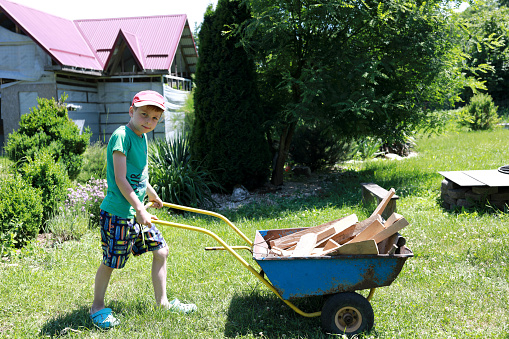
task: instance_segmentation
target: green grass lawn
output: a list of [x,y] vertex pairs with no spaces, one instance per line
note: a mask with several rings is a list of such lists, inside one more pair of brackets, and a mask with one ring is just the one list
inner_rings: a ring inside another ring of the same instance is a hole
[[[460,132],[416,140],[418,156],[399,161],[380,160],[345,165],[344,170],[326,177],[327,188],[323,195],[294,201],[281,200],[275,205],[250,205],[225,215],[252,240],[256,230],[264,229],[314,226],[353,213],[364,219],[373,211],[361,205],[360,182],[375,182],[386,188],[394,187],[399,197],[398,210],[411,224],[401,232],[416,256],[408,259],[399,276],[391,286],[378,288],[371,302],[375,316],[375,328],[365,338],[509,338],[509,283],[509,219],[507,213],[484,208],[450,212],[442,209],[439,202],[441,177],[437,171],[494,169],[509,163],[508,149],[509,130],[499,129],[489,132]],[[199,233],[165,227],[163,232],[170,247],[168,266],[168,293],[170,298],[177,297],[182,301],[197,303],[198,313],[186,316],[168,313],[154,307],[150,273],[151,254],[132,258],[125,269],[114,272],[107,295],[107,304],[119,315],[122,325],[105,332],[94,327],[87,315],[92,300],[94,276],[101,257],[99,234],[97,230],[90,231],[79,241],[69,241],[51,246],[33,242],[9,261],[0,261],[0,338],[58,337],[91,338],[330,338],[321,331],[319,318],[306,318],[297,314],[281,301],[228,253],[223,251],[203,251],[204,247],[217,245],[212,238]],[[214,232],[231,245],[244,245],[241,239],[224,223],[210,217],[188,216],[162,211],[158,214],[161,219],[203,227]],[[295,305],[307,312],[320,311],[323,297],[296,300]],[[248,252],[238,252],[249,262],[256,267]]]

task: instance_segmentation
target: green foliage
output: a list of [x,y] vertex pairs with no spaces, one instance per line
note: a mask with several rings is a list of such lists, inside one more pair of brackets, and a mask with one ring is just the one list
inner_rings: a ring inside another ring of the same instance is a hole
[[79,130],[75,123],[68,118],[67,109],[65,105],[66,96],[62,96],[61,100],[58,102],[53,99],[37,98],[38,106],[32,109],[30,113],[26,114],[21,117],[18,130],[10,134],[5,149],[10,159],[16,162],[29,157],[34,158],[36,152],[45,148],[50,153],[55,161],[60,161],[65,165],[66,171],[71,179],[75,179],[81,170],[83,161],[82,156],[88,145],[91,133],[88,130],[80,135]]
[[80,240],[85,233],[89,230],[89,221],[90,219],[86,212],[79,212],[72,210],[65,209],[51,218],[46,223],[45,231],[50,233],[60,242],[71,240]]
[[[509,9],[505,6],[501,6],[495,1],[478,1],[475,5],[469,7],[463,12],[457,15],[457,21],[462,23],[461,38],[464,51],[471,56],[465,60],[465,72],[470,75],[474,76],[483,81],[488,92],[492,97],[496,105],[504,108],[509,106],[509,69],[507,66],[509,63],[509,47],[507,43],[509,39]],[[467,88],[463,94],[464,101],[468,101],[476,92]],[[471,69],[480,65],[487,65],[483,71],[477,71]]]
[[22,178],[18,173],[3,176],[0,180],[0,247],[4,247],[4,251],[14,247],[18,248],[22,246],[39,232],[42,224],[43,213],[42,194],[41,190],[33,187]]
[[[443,108],[460,100],[459,93],[464,86],[480,87],[480,83],[474,79],[465,79],[462,63],[467,56],[459,46],[451,15],[440,0],[422,1],[391,0],[382,2],[349,0],[345,1],[320,0],[311,2],[287,0],[250,0],[254,17],[238,30],[243,37],[241,41],[257,58],[263,109],[270,114],[270,122],[280,137],[280,148],[285,147],[283,141],[292,134],[283,135],[296,123],[321,121],[328,123],[336,134],[354,137],[373,136],[388,144],[393,140],[404,140],[405,136],[429,122],[429,114],[437,107]],[[283,148],[278,154],[286,154]]]
[[301,126],[296,129],[292,142],[291,153],[290,158],[296,163],[309,166],[312,171],[323,169],[332,168],[339,160],[345,160],[350,152],[350,142],[346,139],[341,139],[324,129],[316,126]]
[[83,155],[83,167],[77,179],[80,183],[85,183],[93,178],[98,179],[106,179],[106,146],[100,142],[95,142],[87,148]]
[[186,133],[190,133],[194,124],[195,118],[194,97],[194,88],[188,95],[185,101],[184,106],[180,109],[184,112],[185,116],[184,120],[185,122],[185,129]]
[[487,94],[479,93],[473,96],[469,104],[459,112],[459,120],[460,124],[467,127],[472,130],[488,130],[494,128],[496,124],[500,122],[500,119],[497,113],[497,108],[494,104],[492,97]]
[[191,159],[187,134],[183,133],[177,133],[173,139],[167,142],[163,139],[155,139],[149,143],[149,176],[151,184],[160,197],[163,201],[188,206],[199,207],[204,205],[213,206],[214,202],[211,197],[212,189],[217,190],[221,188],[214,180],[210,172],[201,166],[199,162]]
[[100,206],[106,194],[107,188],[107,179],[96,179],[92,177],[84,185],[77,183],[75,187],[67,189],[67,198],[64,206],[59,209],[62,211],[70,211],[78,215],[84,214],[88,216],[89,226],[92,227],[99,225],[100,217]]
[[203,162],[203,166],[214,173],[219,183],[230,191],[237,183],[251,189],[259,186],[266,182],[270,171],[270,153],[265,137],[265,132],[262,128],[263,112],[259,103],[259,95],[256,86],[256,75],[254,62],[250,59],[244,49],[238,45],[238,37],[227,34],[233,26],[240,24],[250,16],[247,6],[238,0],[219,0],[215,11],[207,11],[199,36],[200,42],[200,57],[197,65],[196,86],[194,94],[195,112],[195,120],[190,141],[192,158]]
[[364,160],[371,159],[380,153],[380,149],[382,145],[381,139],[369,136],[355,141],[351,155],[353,159]]
[[71,182],[68,176],[64,165],[59,162],[55,162],[51,154],[46,149],[34,154],[34,158],[28,157],[24,163],[17,169],[27,183],[36,188],[40,189],[42,193],[42,201],[45,218],[53,215],[55,209],[65,201],[67,196],[67,189],[71,186]]

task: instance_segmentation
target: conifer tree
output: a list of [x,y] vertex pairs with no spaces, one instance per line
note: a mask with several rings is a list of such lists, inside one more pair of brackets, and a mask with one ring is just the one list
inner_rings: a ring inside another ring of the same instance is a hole
[[238,45],[238,37],[227,34],[231,28],[249,18],[250,14],[246,6],[238,0],[219,0],[215,11],[208,7],[199,35],[200,49],[196,75],[195,104],[195,119],[191,139],[192,158],[203,162],[203,166],[214,173],[220,184],[229,190],[239,183],[250,189],[257,187],[266,181],[270,172],[270,154],[262,126],[263,118],[259,103],[259,97],[256,85],[256,75],[254,62],[250,59],[244,49]]

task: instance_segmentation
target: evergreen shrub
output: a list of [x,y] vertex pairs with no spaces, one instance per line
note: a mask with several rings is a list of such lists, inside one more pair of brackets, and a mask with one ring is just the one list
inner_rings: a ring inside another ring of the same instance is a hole
[[215,11],[207,11],[199,34],[200,46],[200,57],[198,61],[195,81],[194,102],[195,116],[191,139],[191,151],[193,159],[202,161],[203,167],[213,172],[218,182],[227,190],[232,190],[235,185],[240,184],[250,190],[266,183],[270,173],[271,157],[263,126],[264,116],[260,103],[260,97],[257,87],[256,67],[254,62],[239,44],[239,37],[233,34],[225,36],[225,27],[234,27],[243,23],[251,17],[248,6],[239,0],[218,2]]
[[106,179],[106,153],[107,147],[100,142],[96,142],[89,146],[83,155],[83,166],[77,179],[81,183],[85,183],[93,178],[98,179]]
[[459,121],[460,125],[465,126],[472,130],[489,130],[494,128],[501,120],[499,117],[497,112],[498,108],[489,94],[479,93],[473,96],[468,104],[459,112]]
[[65,105],[66,96],[64,95],[59,102],[54,99],[37,98],[38,106],[32,109],[30,113],[26,114],[21,117],[18,130],[9,135],[5,150],[9,158],[15,162],[28,157],[34,158],[36,152],[42,149],[46,149],[52,156],[55,161],[60,161],[65,165],[66,171],[71,179],[75,179],[78,175],[82,167],[83,160],[82,155],[85,151],[88,145],[91,133],[86,129],[81,135],[78,126],[68,118],[67,109]]
[[51,216],[57,207],[65,201],[67,197],[67,189],[71,186],[71,182],[68,176],[64,165],[59,162],[55,162],[51,154],[46,149],[34,154],[34,158],[29,157],[17,170],[22,176],[26,182],[35,188],[40,188],[42,195],[42,201],[45,217]]
[[42,224],[43,218],[43,213],[42,194],[41,190],[33,187],[27,182],[17,172],[0,177],[0,246],[4,255],[8,248],[20,248],[38,234]]

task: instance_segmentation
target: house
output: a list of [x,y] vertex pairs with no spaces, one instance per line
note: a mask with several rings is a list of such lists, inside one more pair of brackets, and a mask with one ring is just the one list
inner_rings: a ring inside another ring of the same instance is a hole
[[137,91],[148,89],[154,90],[164,95],[168,106],[164,120],[148,138],[170,136],[183,121],[183,113],[178,112],[191,88],[191,77],[195,73],[198,54],[186,15],[162,15],[158,16],[83,20],[69,20],[5,0],[0,0],[0,147],[9,135],[18,128],[19,118],[37,104],[37,97],[58,99],[65,93],[68,97],[69,117],[82,128],[89,127],[93,134],[92,139],[107,142],[111,134],[119,125],[128,123],[129,118],[128,111],[132,98]]

